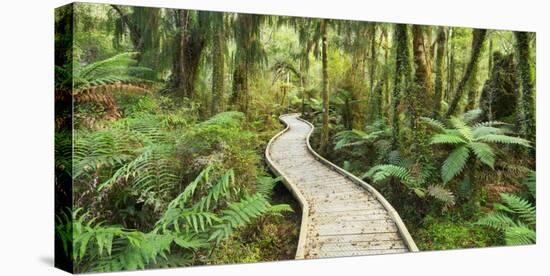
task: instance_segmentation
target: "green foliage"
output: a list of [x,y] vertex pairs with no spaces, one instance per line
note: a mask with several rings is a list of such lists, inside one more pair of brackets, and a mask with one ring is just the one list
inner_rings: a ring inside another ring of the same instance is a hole
[[[102,271],[142,269],[168,263],[169,259],[168,255],[175,247],[183,259],[192,260],[196,250],[210,247],[230,237],[237,230],[252,223],[256,219],[266,214],[278,215],[284,212],[293,212],[287,204],[271,205],[265,193],[258,192],[251,195],[243,194],[239,195],[232,169],[227,171],[215,180],[210,176],[215,172],[213,167],[208,167],[200,173],[194,181],[187,185],[183,192],[170,203],[151,231],[146,233],[135,230],[129,230],[119,226],[108,226],[94,218],[87,213],[81,214],[81,208],[60,217],[56,226],[56,232],[63,242],[65,251],[74,261],[79,271]],[[69,242],[73,245],[73,252],[67,252]],[[183,265],[180,261],[177,265]]]
[[383,165],[378,165],[373,167],[362,176],[363,178],[367,177],[371,179],[375,182],[382,182],[392,178],[395,178],[411,191],[415,193],[419,198],[424,198],[428,195],[443,203],[443,208],[444,210],[455,204],[455,198],[452,192],[446,188],[440,185],[434,185],[428,184],[432,175],[428,165],[418,173],[412,171],[412,169],[397,165],[385,164]]
[[453,149],[444,162],[441,171],[442,178],[445,184],[460,174],[466,166],[468,161],[473,153],[477,160],[493,169],[496,157],[496,153],[491,144],[516,145],[526,147],[530,147],[530,142],[524,139],[507,135],[510,131],[506,129],[494,127],[503,123],[496,122],[487,122],[474,124],[471,126],[466,123],[472,123],[477,115],[470,113],[466,113],[463,119],[456,117],[451,117],[450,122],[451,128],[445,128],[444,124],[431,118],[422,118],[426,123],[439,133],[433,135],[430,142],[433,145],[448,145],[453,147]]
[[456,249],[480,247],[487,247],[497,245],[498,241],[495,239],[494,234],[491,230],[485,228],[468,222],[459,217],[447,216],[443,217],[427,216],[423,221],[420,228],[412,234],[414,239],[420,250],[439,250]]
[[150,69],[135,66],[137,63],[133,57],[137,53],[133,53],[121,53],[109,58],[92,63],[81,67],[77,67],[73,73],[74,83],[75,89],[84,89],[118,82],[139,83],[149,82],[135,76],[135,73],[145,71],[150,71]]
[[485,226],[496,230],[504,234],[504,239],[507,245],[513,245],[532,244],[536,242],[536,234],[535,230],[536,218],[536,211],[534,206],[528,201],[513,194],[502,193],[500,194],[503,204],[494,204],[495,211],[478,220],[477,224]]

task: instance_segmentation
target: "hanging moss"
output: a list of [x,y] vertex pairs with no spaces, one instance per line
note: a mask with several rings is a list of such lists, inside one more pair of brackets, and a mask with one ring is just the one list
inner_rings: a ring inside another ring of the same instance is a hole
[[480,101],[480,106],[483,112],[484,116],[487,120],[504,120],[515,112],[518,99],[518,87],[517,78],[515,73],[516,67],[513,54],[503,55],[499,52],[495,52],[493,56],[493,67],[491,70],[491,75],[484,85]]

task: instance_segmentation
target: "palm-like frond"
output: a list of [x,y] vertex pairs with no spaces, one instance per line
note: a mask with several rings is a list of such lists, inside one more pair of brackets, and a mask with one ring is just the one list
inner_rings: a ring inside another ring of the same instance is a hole
[[430,144],[464,144],[468,142],[463,138],[459,136],[451,134],[435,134],[431,139]]
[[492,148],[488,145],[484,143],[475,142],[471,142],[468,146],[474,153],[477,158],[483,163],[487,165],[492,168],[494,168],[494,164],[496,155],[495,154]]
[[464,146],[460,146],[451,152],[451,153],[444,162],[441,170],[444,183],[448,182],[457,175],[463,170],[470,155],[470,151],[468,147]]
[[435,119],[427,117],[421,117],[421,121],[425,122],[427,124],[435,130],[442,132],[445,130],[445,125],[441,122]]
[[487,134],[476,138],[475,140],[490,143],[497,143],[513,145],[520,145],[526,147],[531,147],[530,142],[522,138],[509,136],[500,134]]
[[490,144],[520,145],[521,146],[530,147],[529,141],[518,137],[508,136],[512,132],[505,128],[496,127],[499,126],[508,125],[501,122],[491,122],[473,123],[479,118],[479,113],[476,109],[459,117],[450,117],[449,122],[450,128],[446,128],[442,122],[429,118],[422,118],[423,121],[432,127],[436,132],[431,138],[430,144],[435,145],[446,145],[455,147],[444,162],[441,170],[444,183],[447,183],[462,172],[470,155],[470,151],[473,152],[477,160],[493,169],[496,159],[496,155],[493,148]]
[[378,165],[373,167],[362,176],[364,178],[368,177],[373,179],[374,182],[378,182],[386,180],[390,177],[394,177],[399,179],[403,182],[410,183],[412,178],[409,171],[405,168],[400,166],[394,165],[384,164],[386,165]]

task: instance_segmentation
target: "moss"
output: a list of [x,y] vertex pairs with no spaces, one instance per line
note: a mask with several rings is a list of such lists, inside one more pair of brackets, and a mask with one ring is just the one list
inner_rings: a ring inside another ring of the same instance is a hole
[[474,225],[472,221],[466,221],[460,218],[447,217],[437,218],[428,216],[424,219],[422,227],[412,234],[415,241],[420,250],[437,250],[454,249],[473,248],[503,245],[501,238],[498,233],[479,226]]

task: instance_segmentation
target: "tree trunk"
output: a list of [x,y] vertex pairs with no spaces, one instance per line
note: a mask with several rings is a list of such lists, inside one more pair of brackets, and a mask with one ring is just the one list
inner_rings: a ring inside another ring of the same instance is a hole
[[468,86],[468,101],[465,110],[467,111],[475,109],[478,105],[479,95],[479,77],[477,76],[478,72],[478,66],[477,65],[472,74],[472,77]]
[[415,81],[414,96],[409,99],[410,104],[411,119],[413,131],[416,127],[420,116],[427,115],[428,107],[432,106],[433,94],[433,88],[431,72],[429,67],[427,46],[424,36],[424,31],[425,27],[418,25],[412,25],[413,43],[413,52],[415,68],[414,81]]
[[532,142],[536,141],[535,97],[534,78],[532,64],[530,59],[531,51],[529,43],[529,34],[526,32],[514,32],[516,40],[517,62],[517,70],[521,84],[521,96],[520,111],[522,123],[522,131],[524,136]]
[[447,86],[445,94],[443,98],[448,103],[450,100],[455,87],[455,58],[454,54],[455,50],[455,45],[453,37],[453,29],[451,26],[449,30],[449,34],[448,43],[449,45],[447,53],[448,53],[447,60],[447,73],[448,71],[447,80]]
[[436,59],[435,72],[436,76],[435,83],[434,99],[432,116],[436,119],[440,118],[441,112],[441,106],[443,99],[443,85],[444,73],[443,68],[444,60],[446,56],[445,52],[446,50],[446,27],[439,27],[437,39],[437,48]]
[[392,97],[392,107],[393,111],[392,120],[392,146],[395,150],[398,147],[400,131],[399,116],[399,108],[403,83],[404,82],[407,84],[410,72],[410,65],[409,61],[410,59],[408,47],[408,36],[407,25],[401,24],[396,24],[394,37],[396,48],[396,61],[394,85],[394,89]]
[[181,10],[178,17],[179,33],[177,39],[175,40],[177,52],[175,55],[178,59],[173,60],[174,63],[181,63],[179,64],[173,64],[172,68],[175,70],[173,78],[173,88],[175,89],[176,95],[183,99],[184,97],[193,98],[195,93],[195,85],[198,75],[198,69],[205,43],[205,37],[199,34],[204,31],[207,21],[204,18],[204,12],[198,12],[198,17],[197,22],[192,23],[190,19],[190,11],[186,10]]
[[224,86],[224,21],[223,23],[224,17],[223,13],[214,13],[212,23],[213,24],[212,41],[212,95],[211,116],[212,116],[218,113],[220,109],[220,103],[223,98]]
[[456,113],[458,106],[463,97],[464,91],[467,85],[470,81],[475,70],[478,64],[481,51],[486,35],[487,31],[482,29],[474,29],[473,32],[472,44],[472,48],[469,62],[462,78],[458,84],[452,101],[446,114],[446,117],[450,117]]
[[327,49],[328,45],[327,32],[326,19],[321,19],[320,24],[320,29],[322,38],[322,96],[323,104],[322,127],[321,138],[319,152],[322,156],[326,154],[329,140],[329,102],[328,79],[328,64]]
[[[391,104],[390,83],[390,76],[388,68],[384,68],[383,76],[384,86],[384,100],[383,109],[387,118],[391,118],[391,107],[390,109]],[[388,43],[388,37],[387,30],[383,28],[382,34],[383,32],[384,44],[384,64],[387,66],[389,63],[389,53],[390,51]]]

